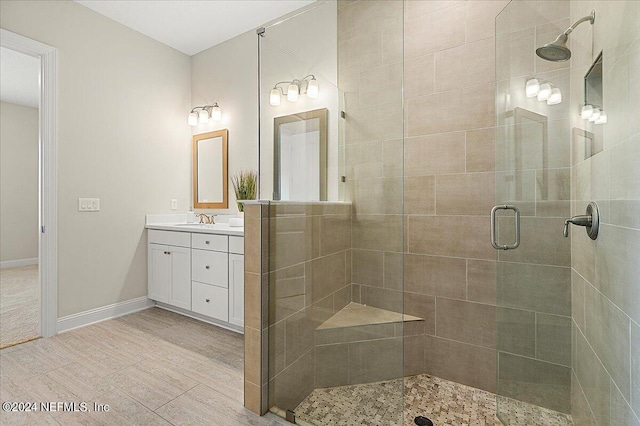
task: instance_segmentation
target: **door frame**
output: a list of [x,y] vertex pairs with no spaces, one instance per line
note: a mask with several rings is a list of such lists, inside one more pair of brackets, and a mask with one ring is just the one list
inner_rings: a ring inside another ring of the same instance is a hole
[[57,49],[47,45],[4,29],[0,29],[0,46],[40,59],[40,76],[39,127],[39,177],[40,187],[39,202],[40,206],[39,213],[40,218],[39,263],[41,296],[40,307],[40,336],[49,337],[57,334],[58,263],[57,258]]

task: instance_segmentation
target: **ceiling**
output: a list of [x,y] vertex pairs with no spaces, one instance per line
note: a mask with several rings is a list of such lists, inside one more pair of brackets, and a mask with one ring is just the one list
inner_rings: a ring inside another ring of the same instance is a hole
[[31,107],[38,108],[39,104],[39,80],[40,60],[36,58],[2,47],[0,50],[0,101]]
[[176,49],[188,55],[192,55],[248,31],[313,2],[315,0],[203,0],[199,1],[187,0],[132,0],[128,1],[110,0],[74,0],[78,3],[160,42]]

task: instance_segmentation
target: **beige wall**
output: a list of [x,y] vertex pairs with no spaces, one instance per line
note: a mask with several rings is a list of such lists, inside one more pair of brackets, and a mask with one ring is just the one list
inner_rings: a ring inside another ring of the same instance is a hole
[[[602,138],[602,150],[587,159],[574,140],[572,176],[572,214],[583,214],[588,201],[595,201],[599,204],[602,222],[597,240],[591,241],[582,229],[572,228],[572,290],[574,351],[573,356],[573,389],[572,412],[576,425],[623,425],[640,424],[640,269],[640,222],[637,217],[640,206],[640,28],[640,1],[571,1],[571,21],[575,20],[596,10],[595,26],[582,25],[571,35],[572,61],[572,126],[592,132]],[[583,77],[599,51],[603,51],[603,106],[608,115],[608,124],[595,126],[580,119],[578,109],[583,101]]]
[[[0,24],[3,28],[58,48],[58,195],[59,317],[146,295],[146,240],[144,226],[144,214],[170,213],[170,199],[178,198],[179,210],[186,211],[190,198],[191,133],[185,118],[191,107],[190,92],[190,58],[71,1],[1,1],[0,6]],[[96,197],[101,199],[101,211],[96,213],[78,213],[78,197]]]
[[[222,122],[212,122],[192,128],[193,134],[203,133],[224,128],[229,129],[228,150],[228,167],[229,178],[241,170],[257,170],[258,154],[258,135],[257,36],[255,31],[250,31],[210,48],[191,57],[191,94],[193,107],[218,102],[222,110]],[[229,180],[229,209],[217,211],[221,213],[232,214],[238,211],[232,186]]]
[[38,109],[9,103],[4,102],[0,104],[0,226],[0,262],[38,258],[38,253],[38,152],[39,126]]

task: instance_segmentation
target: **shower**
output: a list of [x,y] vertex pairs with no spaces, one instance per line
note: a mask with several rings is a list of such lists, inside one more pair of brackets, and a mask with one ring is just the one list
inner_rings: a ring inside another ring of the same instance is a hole
[[593,25],[595,20],[595,10],[592,10],[591,14],[580,19],[572,25],[563,33],[558,36],[553,42],[545,44],[543,47],[536,49],[536,54],[543,59],[554,62],[561,62],[569,60],[571,56],[571,51],[566,45],[570,33],[580,24],[589,20],[591,25]]

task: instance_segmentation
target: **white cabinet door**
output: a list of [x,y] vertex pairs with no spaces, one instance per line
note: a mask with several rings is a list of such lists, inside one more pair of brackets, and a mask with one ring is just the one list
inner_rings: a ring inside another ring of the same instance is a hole
[[193,291],[192,296],[192,305],[193,311],[225,322],[229,322],[228,313],[228,289],[193,281],[192,286]]
[[171,278],[170,274],[171,266],[171,260],[168,254],[168,247],[164,245],[154,244],[148,244],[148,298],[161,302],[168,303]]
[[170,274],[171,280],[168,303],[181,308],[191,310],[191,278],[190,274],[191,266],[191,249],[182,247],[168,246],[167,249],[171,262],[171,272]]
[[243,326],[244,324],[244,256],[235,254],[229,254],[229,322],[234,325]]

